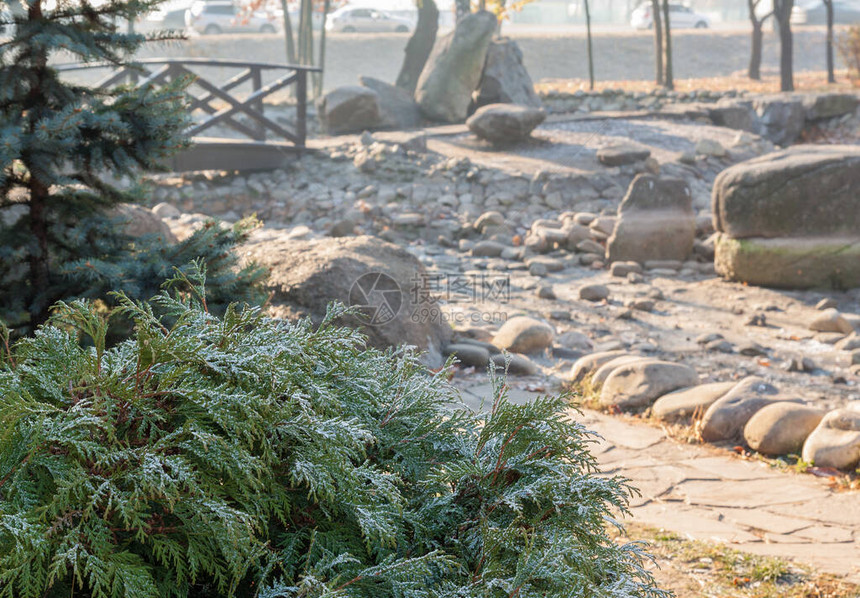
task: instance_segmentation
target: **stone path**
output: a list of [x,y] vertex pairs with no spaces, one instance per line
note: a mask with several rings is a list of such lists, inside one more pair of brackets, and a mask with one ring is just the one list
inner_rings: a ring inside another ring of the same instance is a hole
[[[791,559],[814,566],[820,571],[845,576],[846,581],[860,584],[860,494],[834,492],[820,478],[777,471],[762,462],[741,460],[721,453],[712,447],[680,444],[668,438],[662,430],[642,424],[635,424],[586,409],[577,419],[604,438],[592,448],[603,472],[627,477],[642,495],[631,499],[631,513],[638,522],[679,533],[694,539],[727,543],[740,550],[758,554]],[[462,388],[463,401],[475,410],[481,407],[481,399],[491,395],[489,383]],[[510,397],[515,403],[530,400],[538,394],[522,390],[512,390]]]

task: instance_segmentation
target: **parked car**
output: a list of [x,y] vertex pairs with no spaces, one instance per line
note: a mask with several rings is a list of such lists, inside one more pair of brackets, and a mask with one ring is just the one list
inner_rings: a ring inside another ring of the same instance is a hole
[[251,32],[268,33],[274,33],[278,31],[279,22],[275,18],[259,12],[245,14],[241,8],[229,2],[220,1],[216,2],[207,2],[197,1],[185,13],[185,24],[189,30],[208,35],[224,33],[247,33]]
[[[710,19],[705,15],[694,11],[690,8],[681,4],[673,3],[669,4],[670,22],[672,29],[691,28],[708,28],[710,25]],[[653,27],[653,17],[650,2],[644,2],[637,7],[631,14],[631,25],[637,29],[649,29]]]
[[[790,20],[791,24],[796,25],[826,25],[826,9],[824,3],[820,0],[814,0],[812,1],[799,4],[793,7]],[[860,3],[856,2],[850,2],[843,0],[834,0],[833,4],[835,24],[853,24],[860,23]]]
[[326,31],[335,32],[399,32],[406,33],[412,31],[414,24],[409,20],[397,17],[385,12],[368,8],[360,8],[345,6],[329,14],[326,20]]
[[190,2],[182,4],[172,6],[172,8],[168,6],[160,8],[146,16],[142,21],[140,29],[144,31],[155,30],[182,30],[186,28],[185,14],[190,7]]

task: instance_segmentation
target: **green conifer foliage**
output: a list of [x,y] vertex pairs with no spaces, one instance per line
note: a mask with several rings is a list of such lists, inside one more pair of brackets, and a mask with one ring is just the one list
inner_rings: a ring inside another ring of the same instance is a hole
[[[63,80],[52,65],[58,58],[65,62],[89,62],[128,65],[134,52],[147,40],[142,35],[130,34],[116,24],[118,20],[131,20],[152,10],[164,0],[22,0],[21,7],[0,0],[0,9],[13,8],[12,17],[0,16],[4,30],[13,32],[11,38],[0,41],[0,313],[11,325],[25,329],[45,321],[49,306],[58,300],[84,296],[106,296],[109,290],[122,289],[138,297],[134,289],[148,287],[155,289],[171,270],[173,254],[205,258],[213,275],[238,233],[211,228],[206,239],[194,238],[179,248],[170,248],[159,238],[130,239],[108,216],[109,207],[141,198],[143,191],[135,182],[142,171],[157,169],[166,157],[187,144],[183,132],[187,124],[184,90],[187,81],[175,81],[163,88],[122,86],[105,91]],[[244,283],[254,283],[260,273],[252,269],[239,274]],[[232,297],[236,301],[249,298],[244,292]]]
[[488,415],[478,415],[457,407],[457,395],[443,373],[429,374],[411,353],[367,350],[359,333],[332,324],[341,311],[333,307],[322,326],[267,319],[256,309],[229,308],[222,318],[208,312],[199,279],[180,276],[171,284],[182,285],[146,304],[120,296],[121,310],[137,323],[133,338],[108,348],[104,316],[85,301],[60,304],[50,321],[32,336],[0,350],[0,598],[344,597],[367,598],[543,597],[663,597],[644,568],[641,546],[613,544],[604,526],[625,509],[629,489],[622,479],[595,475],[595,463],[586,448],[591,436],[567,415],[565,400],[549,397],[524,406],[507,402],[504,383],[497,379]]

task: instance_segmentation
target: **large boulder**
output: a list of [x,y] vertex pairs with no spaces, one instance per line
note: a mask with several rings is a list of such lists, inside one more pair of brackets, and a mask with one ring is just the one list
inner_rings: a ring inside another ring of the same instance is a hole
[[854,411],[847,409],[838,409],[827,414],[821,421],[818,426],[809,436],[804,444],[802,454],[803,460],[821,467],[832,467],[840,469],[852,469],[857,467],[860,462],[860,411]]
[[659,397],[677,389],[699,385],[698,375],[694,369],[686,365],[653,359],[655,360],[642,360],[630,362],[615,369],[608,377],[602,387],[600,397],[600,404],[605,407],[623,409],[635,409],[648,406]]
[[510,104],[491,104],[478,109],[466,122],[469,129],[477,136],[494,144],[503,145],[517,142],[528,138],[533,130],[545,119],[546,115],[542,109]]
[[761,378],[754,376],[750,376],[738,383],[733,389],[713,403],[704,414],[701,433],[703,441],[714,442],[739,438],[745,425],[756,412],[768,405],[780,401],[776,397],[778,390]]
[[288,239],[277,232],[253,236],[242,248],[243,259],[257,262],[271,271],[268,283],[272,292],[272,314],[282,317],[309,316],[317,323],[324,317],[328,303],[336,301],[360,310],[360,315],[343,317],[342,323],[359,329],[367,336],[369,345],[381,348],[405,344],[415,346],[424,353],[424,361],[433,368],[443,364],[442,350],[451,341],[452,329],[442,317],[433,317],[435,304],[430,297],[423,301],[425,294],[420,282],[427,277],[424,266],[413,255],[397,246],[369,236],[299,240]]
[[639,174],[634,178],[618,210],[618,218],[607,244],[606,257],[611,261],[635,261],[640,262],[663,260],[685,260],[692,252],[696,229],[695,214],[692,208],[692,195],[686,182],[676,178],[663,178],[648,174]]
[[492,41],[488,49],[486,61],[476,96],[475,102],[477,106],[501,103],[509,103],[538,108],[542,106],[541,100],[535,91],[533,83],[523,63],[523,54],[517,43],[510,39],[498,39]]
[[793,289],[818,288],[846,289],[860,286],[860,238],[785,238],[767,239],[763,238],[735,239],[721,235],[716,238],[714,263],[717,273],[727,279],[767,287]]
[[462,122],[467,116],[473,93],[480,82],[490,42],[497,26],[497,18],[492,13],[482,11],[466,16],[458,22],[453,32],[437,40],[417,83],[415,97],[423,114],[429,119],[444,122]]
[[755,100],[754,105],[761,124],[761,133],[764,137],[777,144],[785,146],[795,142],[805,127],[806,111],[801,97],[789,95],[774,95],[772,96],[763,96]]
[[737,164],[721,172],[714,183],[713,200],[714,225],[716,229],[736,239],[761,237],[768,238],[785,237],[850,236],[860,230],[860,195],[856,192],[860,184],[860,146],[800,145],[787,150],[772,153]]
[[744,438],[749,447],[763,454],[774,456],[790,454],[798,454],[801,450],[806,439],[816,427],[826,413],[820,409],[790,402],[779,402],[765,407],[758,411],[746,424],[744,428]]
[[362,75],[359,79],[362,86],[371,89],[376,93],[380,116],[380,128],[399,129],[408,129],[420,126],[422,119],[420,111],[417,104],[412,96],[408,91],[375,78]]
[[715,247],[715,265],[718,273],[730,279],[760,285],[790,288],[804,288],[817,286],[850,287],[860,286],[860,193],[860,146],[795,146],[788,150],[777,152],[737,164],[721,172],[715,180],[712,201],[715,228],[720,234]]
[[358,132],[379,128],[384,123],[380,112],[379,95],[372,89],[360,86],[344,86],[335,89],[322,96],[317,102],[317,111],[321,126],[327,133],[335,135]]
[[834,118],[855,113],[860,103],[860,99],[857,94],[847,93],[830,93],[827,92],[807,94],[803,99],[803,103],[807,120],[812,121]]
[[115,220],[125,234],[131,237],[157,236],[169,243],[177,243],[177,238],[166,223],[158,216],[150,210],[134,204],[120,204],[110,209],[108,216]]

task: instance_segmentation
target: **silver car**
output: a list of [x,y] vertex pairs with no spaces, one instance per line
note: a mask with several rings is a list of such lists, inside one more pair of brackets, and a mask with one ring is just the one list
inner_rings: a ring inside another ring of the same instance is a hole
[[328,15],[325,27],[328,32],[392,32],[407,33],[412,31],[414,24],[409,20],[401,18],[379,10],[368,8],[360,8],[345,6]]
[[250,14],[245,14],[242,9],[230,2],[219,1],[221,2],[195,2],[185,13],[185,23],[189,30],[208,35],[224,33],[248,33],[252,32],[267,33],[276,33],[279,28],[278,20],[258,12]]

